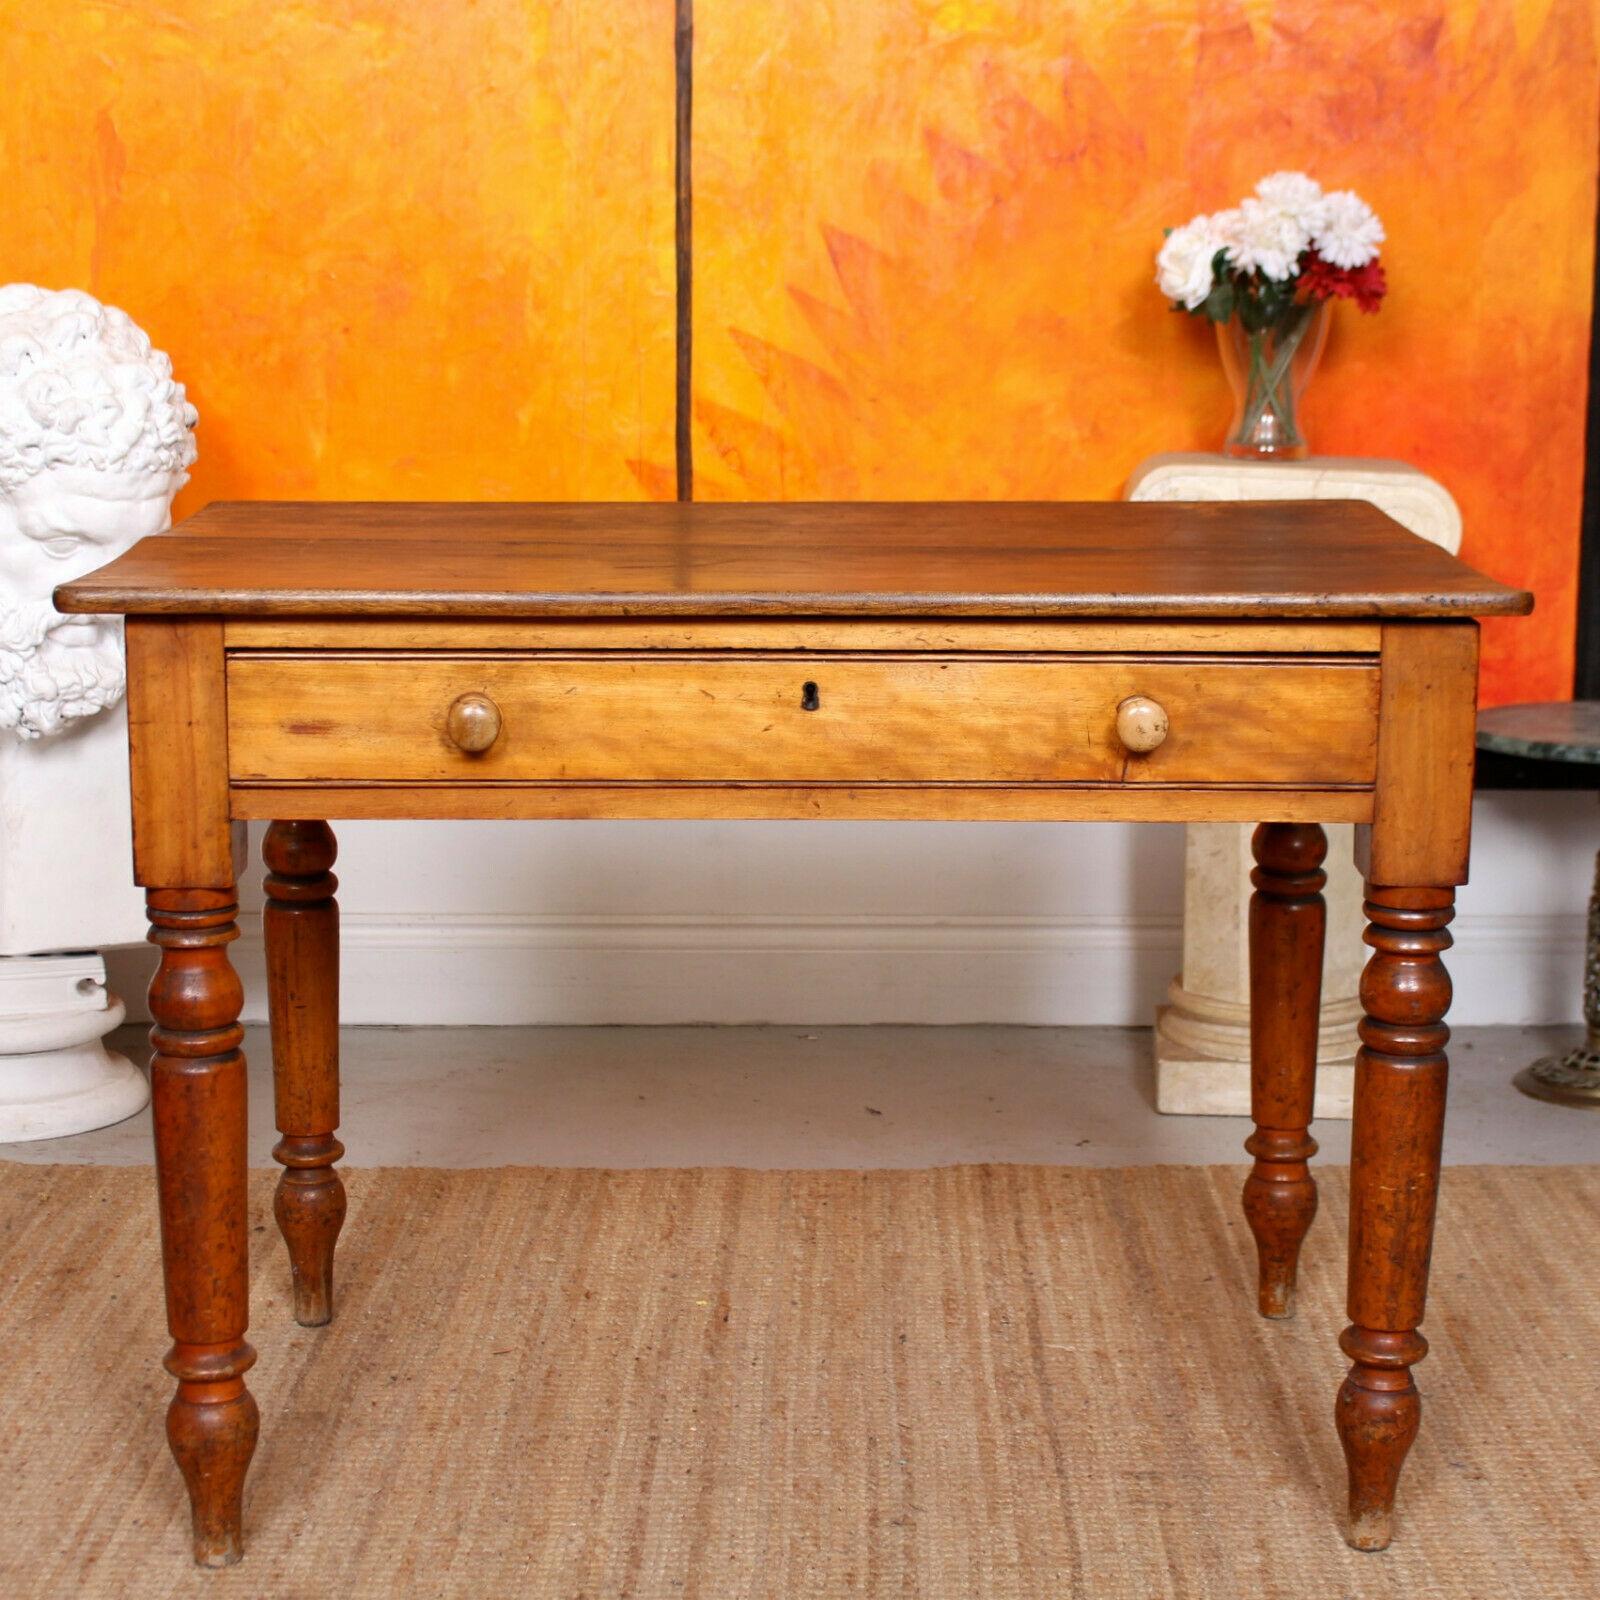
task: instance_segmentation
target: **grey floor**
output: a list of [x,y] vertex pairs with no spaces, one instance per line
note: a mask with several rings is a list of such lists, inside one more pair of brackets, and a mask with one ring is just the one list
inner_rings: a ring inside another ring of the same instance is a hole
[[[973,1027],[352,1028],[343,1033],[343,1138],[355,1165],[742,1166],[756,1168],[911,1167],[977,1161],[1098,1165],[1237,1162],[1248,1123],[1232,1118],[1162,1116],[1154,1110],[1150,1033],[1145,1029]],[[1511,1089],[1511,1074],[1534,1057],[1573,1042],[1574,1029],[1460,1029],[1455,1040],[1445,1159],[1457,1163],[1582,1163],[1600,1159],[1600,1112],[1559,1108],[1530,1100]],[[0,1146],[0,1158],[30,1162],[143,1163],[150,1159],[149,1112],[112,1128],[68,1139]],[[253,1162],[266,1166],[273,1139],[269,1052],[264,1028],[249,1030]],[[1325,1121],[1315,1128],[1326,1160],[1347,1160],[1349,1124]],[[144,1059],[142,1030],[129,1028],[114,1041],[138,1060]]]

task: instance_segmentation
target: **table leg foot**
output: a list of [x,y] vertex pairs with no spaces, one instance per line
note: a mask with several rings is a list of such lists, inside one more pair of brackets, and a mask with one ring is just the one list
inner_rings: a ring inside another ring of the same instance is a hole
[[1318,1148],[1316,1141],[1303,1134],[1296,1136],[1273,1130],[1259,1130],[1245,1146],[1256,1159],[1243,1191],[1243,1209],[1258,1250],[1258,1311],[1268,1319],[1291,1318],[1300,1249],[1317,1211],[1319,1197],[1307,1164]]
[[1416,1332],[1395,1334],[1351,1327],[1341,1336],[1341,1347],[1354,1363],[1337,1395],[1335,1418],[1347,1465],[1349,1485],[1349,1516],[1345,1539],[1355,1549],[1372,1552],[1386,1548],[1391,1541],[1395,1495],[1401,1470],[1420,1427],[1421,1401],[1409,1368],[1426,1354],[1426,1341]]
[[1258,1310],[1269,1319],[1290,1317],[1300,1248],[1317,1212],[1317,1189],[1308,1164],[1318,1147],[1308,1131],[1313,1109],[1326,912],[1323,897],[1326,837],[1320,825],[1275,823],[1258,826],[1251,842],[1256,860],[1249,930],[1251,1009],[1252,1113],[1256,1126],[1245,1147],[1255,1160],[1243,1192],[1243,1209],[1258,1248]]
[[284,1167],[275,1196],[275,1215],[290,1256],[294,1317],[301,1326],[322,1326],[332,1320],[334,1249],[346,1215],[346,1192],[335,1165],[345,1150],[334,1134],[339,1122],[337,880],[332,872],[337,847],[331,829],[323,821],[275,821],[268,828],[264,844],[266,904],[263,912],[277,1125],[282,1135],[272,1154]]
[[1447,927],[1453,915],[1453,890],[1439,888],[1395,889],[1368,885],[1366,942],[1373,952],[1360,984],[1364,1011],[1356,1070],[1352,1139],[1348,1311],[1352,1324],[1341,1337],[1341,1347],[1353,1363],[1336,1400],[1335,1417],[1349,1472],[1348,1543],[1360,1550],[1381,1550],[1390,1542],[1397,1482],[1420,1423],[1421,1401],[1410,1371],[1429,1349],[1418,1327],[1423,1318],[1438,1188],[1448,1067],[1446,1014],[1452,991],[1440,954],[1451,943]]
[[334,1248],[346,1214],[347,1203],[344,1185],[333,1165],[343,1154],[343,1145],[329,1135],[323,1138],[282,1138],[274,1148],[274,1158],[285,1166],[275,1192],[274,1213],[290,1257],[293,1312],[297,1324],[308,1327],[324,1326],[332,1320]]
[[250,1345],[241,1343],[230,1350],[176,1344],[164,1364],[180,1381],[166,1418],[169,1445],[187,1486],[191,1505],[194,1561],[202,1567],[227,1567],[242,1559],[242,1505],[244,1482],[256,1445],[259,1426],[258,1408],[241,1375],[256,1359]]

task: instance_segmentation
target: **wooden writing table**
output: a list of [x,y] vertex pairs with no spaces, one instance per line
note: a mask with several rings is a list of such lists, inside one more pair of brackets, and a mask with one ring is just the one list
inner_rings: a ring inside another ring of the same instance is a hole
[[1323,930],[1323,821],[1356,822],[1369,921],[1353,1143],[1346,1376],[1335,1409],[1350,1476],[1350,1543],[1373,1550],[1389,1543],[1395,1486],[1421,1412],[1414,1383],[1439,1173],[1450,984],[1440,958],[1468,857],[1479,615],[1527,612],[1531,598],[1482,577],[1360,502],[1276,504],[621,506],[218,504],[57,593],[63,611],[126,614],[135,869],[162,959],[151,989],[156,1160],[175,1395],[167,1433],[191,1495],[196,1560],[220,1566],[240,1557],[242,1488],[259,1424],[247,1372],[246,1104],[239,982],[230,965],[240,821],[267,819],[265,924],[281,1177],[276,1203],[302,1325],[330,1320],[333,1252],[346,1204],[338,1173],[337,922],[331,818],[768,818],[1257,821],[1251,922],[1254,1157],[1243,1206],[1259,1248],[1261,1312],[1285,1316],[1317,1193],[1308,1170]]

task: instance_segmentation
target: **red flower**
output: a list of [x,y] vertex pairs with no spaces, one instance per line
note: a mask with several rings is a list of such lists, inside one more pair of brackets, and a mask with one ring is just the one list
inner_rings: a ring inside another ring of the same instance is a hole
[[1307,253],[1296,285],[1306,299],[1322,302],[1332,298],[1352,298],[1363,313],[1376,312],[1387,290],[1384,268],[1376,258],[1359,268],[1340,268],[1326,261],[1315,250]]
[[1379,261],[1375,258],[1358,269],[1349,269],[1348,275],[1354,297],[1362,313],[1376,312],[1387,291],[1385,271]]

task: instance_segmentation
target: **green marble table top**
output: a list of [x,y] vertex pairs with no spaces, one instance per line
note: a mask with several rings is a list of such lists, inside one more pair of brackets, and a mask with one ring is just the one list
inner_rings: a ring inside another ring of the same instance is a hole
[[1480,713],[1476,742],[1481,749],[1537,760],[1592,764],[1600,764],[1600,701],[1572,701],[1501,706]]

